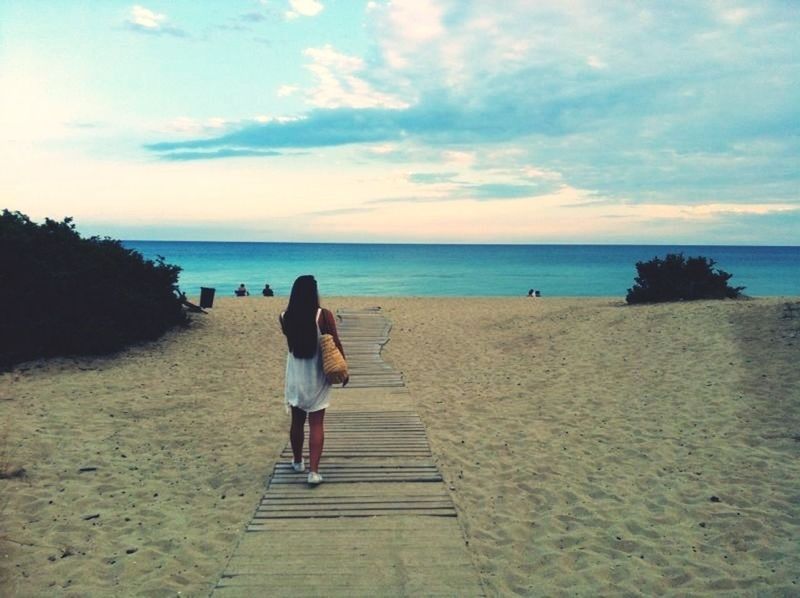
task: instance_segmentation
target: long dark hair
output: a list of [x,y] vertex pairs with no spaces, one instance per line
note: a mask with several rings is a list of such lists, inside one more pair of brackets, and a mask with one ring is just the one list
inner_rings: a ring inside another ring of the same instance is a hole
[[292,288],[288,306],[283,317],[284,329],[288,341],[289,349],[296,358],[313,358],[316,354],[318,345],[316,316],[319,306],[319,298],[316,279],[311,275],[303,275],[296,279]]

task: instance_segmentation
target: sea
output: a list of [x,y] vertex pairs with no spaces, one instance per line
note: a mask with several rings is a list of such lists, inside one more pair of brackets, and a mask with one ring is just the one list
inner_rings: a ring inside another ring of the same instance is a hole
[[713,259],[717,268],[733,275],[729,282],[730,286],[745,286],[744,294],[751,296],[800,296],[800,247],[640,245],[490,245],[424,244],[384,244],[146,241],[129,240],[122,243],[150,260],[162,255],[166,262],[180,267],[179,287],[191,297],[198,296],[202,287],[214,288],[216,296],[233,296],[234,289],[243,282],[254,296],[268,283],[278,296],[287,296],[296,277],[305,273],[316,276],[321,296],[524,296],[531,289],[540,291],[541,296],[624,298],[636,275],[636,262],[681,252],[687,257],[701,256]]

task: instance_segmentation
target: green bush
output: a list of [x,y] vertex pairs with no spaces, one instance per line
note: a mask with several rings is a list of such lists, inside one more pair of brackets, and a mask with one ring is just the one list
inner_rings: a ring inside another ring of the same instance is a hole
[[100,237],[81,238],[70,217],[61,222],[48,219],[39,226],[22,213],[3,210],[0,222],[0,368],[34,358],[83,354],[107,354],[136,342],[155,339],[171,328],[187,321],[178,292],[177,281],[180,268],[166,263],[160,256],[156,261],[146,260],[136,251],[124,248],[120,241]]
[[733,275],[714,268],[714,260],[700,256],[684,258],[683,254],[667,254],[663,260],[657,257],[647,262],[636,262],[637,275],[633,288],[628,289],[626,300],[628,304],[686,300],[738,298],[745,287],[730,287],[727,282]]

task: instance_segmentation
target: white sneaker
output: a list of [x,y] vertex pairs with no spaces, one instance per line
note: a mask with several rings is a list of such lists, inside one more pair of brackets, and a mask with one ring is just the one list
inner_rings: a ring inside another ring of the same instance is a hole
[[300,459],[302,460],[298,463],[292,462],[292,469],[296,472],[304,472],[305,470],[305,466],[304,459]]
[[309,472],[308,476],[307,481],[309,485],[317,485],[323,482],[323,476],[317,472]]

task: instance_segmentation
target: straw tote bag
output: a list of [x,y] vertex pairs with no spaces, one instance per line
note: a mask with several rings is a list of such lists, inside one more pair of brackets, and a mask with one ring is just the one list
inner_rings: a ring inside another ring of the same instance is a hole
[[323,368],[324,373],[329,383],[334,384],[338,384],[344,382],[348,375],[347,363],[335,343],[332,335],[328,334],[322,334],[320,338],[320,348],[322,356]]

